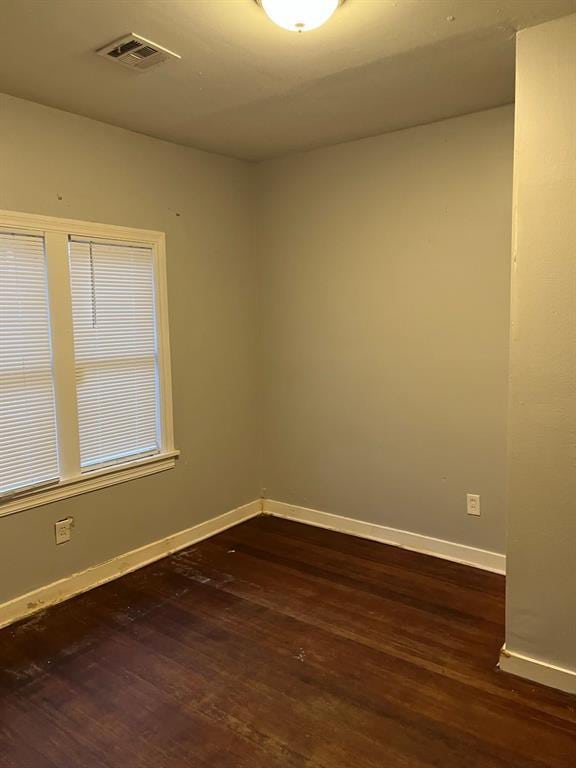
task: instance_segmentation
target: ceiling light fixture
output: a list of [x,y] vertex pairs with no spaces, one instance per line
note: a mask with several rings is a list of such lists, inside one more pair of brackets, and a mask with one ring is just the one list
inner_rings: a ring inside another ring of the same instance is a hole
[[327,22],[344,0],[255,0],[273,22],[284,29],[296,32],[305,32],[318,28]]

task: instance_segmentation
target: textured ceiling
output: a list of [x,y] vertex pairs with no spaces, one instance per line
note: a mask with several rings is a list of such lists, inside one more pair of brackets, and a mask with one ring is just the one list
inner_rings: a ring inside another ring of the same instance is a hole
[[[0,0],[0,91],[175,142],[251,160],[372,135],[508,103],[514,99],[514,31],[576,11],[576,0],[347,0],[325,27],[299,36],[275,27],[252,0]],[[94,49],[133,31],[179,53],[183,58],[144,73],[127,70],[95,55]]]

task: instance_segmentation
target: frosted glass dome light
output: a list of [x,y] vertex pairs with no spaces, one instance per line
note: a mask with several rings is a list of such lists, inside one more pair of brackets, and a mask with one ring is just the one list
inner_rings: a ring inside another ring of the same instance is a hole
[[289,31],[302,32],[308,31],[318,28],[328,21],[343,0],[255,0],[260,4],[267,15],[275,24]]

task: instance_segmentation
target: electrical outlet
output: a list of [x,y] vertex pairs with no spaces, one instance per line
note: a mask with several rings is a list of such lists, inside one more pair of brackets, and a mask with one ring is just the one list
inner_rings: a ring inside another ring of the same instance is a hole
[[73,518],[66,518],[55,523],[55,540],[57,545],[70,541],[71,537],[71,529],[74,523]]
[[480,501],[480,495],[476,494],[467,494],[467,514],[474,516],[481,516]]

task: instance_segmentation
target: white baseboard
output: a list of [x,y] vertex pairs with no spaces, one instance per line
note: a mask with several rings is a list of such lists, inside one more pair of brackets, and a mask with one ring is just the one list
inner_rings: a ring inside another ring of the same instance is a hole
[[265,499],[263,513],[372,540],[460,563],[501,574],[505,574],[506,560],[505,555],[427,536],[332,514],[276,501]]
[[263,502],[259,499],[200,524],[116,557],[110,560],[47,585],[0,605],[0,628],[117,578],[221,532],[231,527],[261,514]]
[[[116,557],[110,560],[29,592],[0,605],[0,628],[6,626],[58,603],[110,581],[212,536],[262,513],[284,518],[361,537],[499,573],[505,573],[505,556],[499,554],[417,534],[271,500],[257,500],[195,526]],[[500,666],[504,669],[508,664],[509,659]],[[518,671],[521,676],[530,676]]]
[[[505,573],[506,559],[504,555],[426,536],[276,501],[259,499],[192,527],[45,586],[20,596],[0,605],[0,628],[4,627],[58,603],[136,570],[263,513],[380,542],[501,574]],[[502,671],[576,695],[576,671],[563,668],[510,651],[505,647],[501,650],[499,667]]]
[[576,695],[576,671],[554,665],[547,662],[509,651],[504,645],[500,653],[499,667],[503,671],[528,680]]

